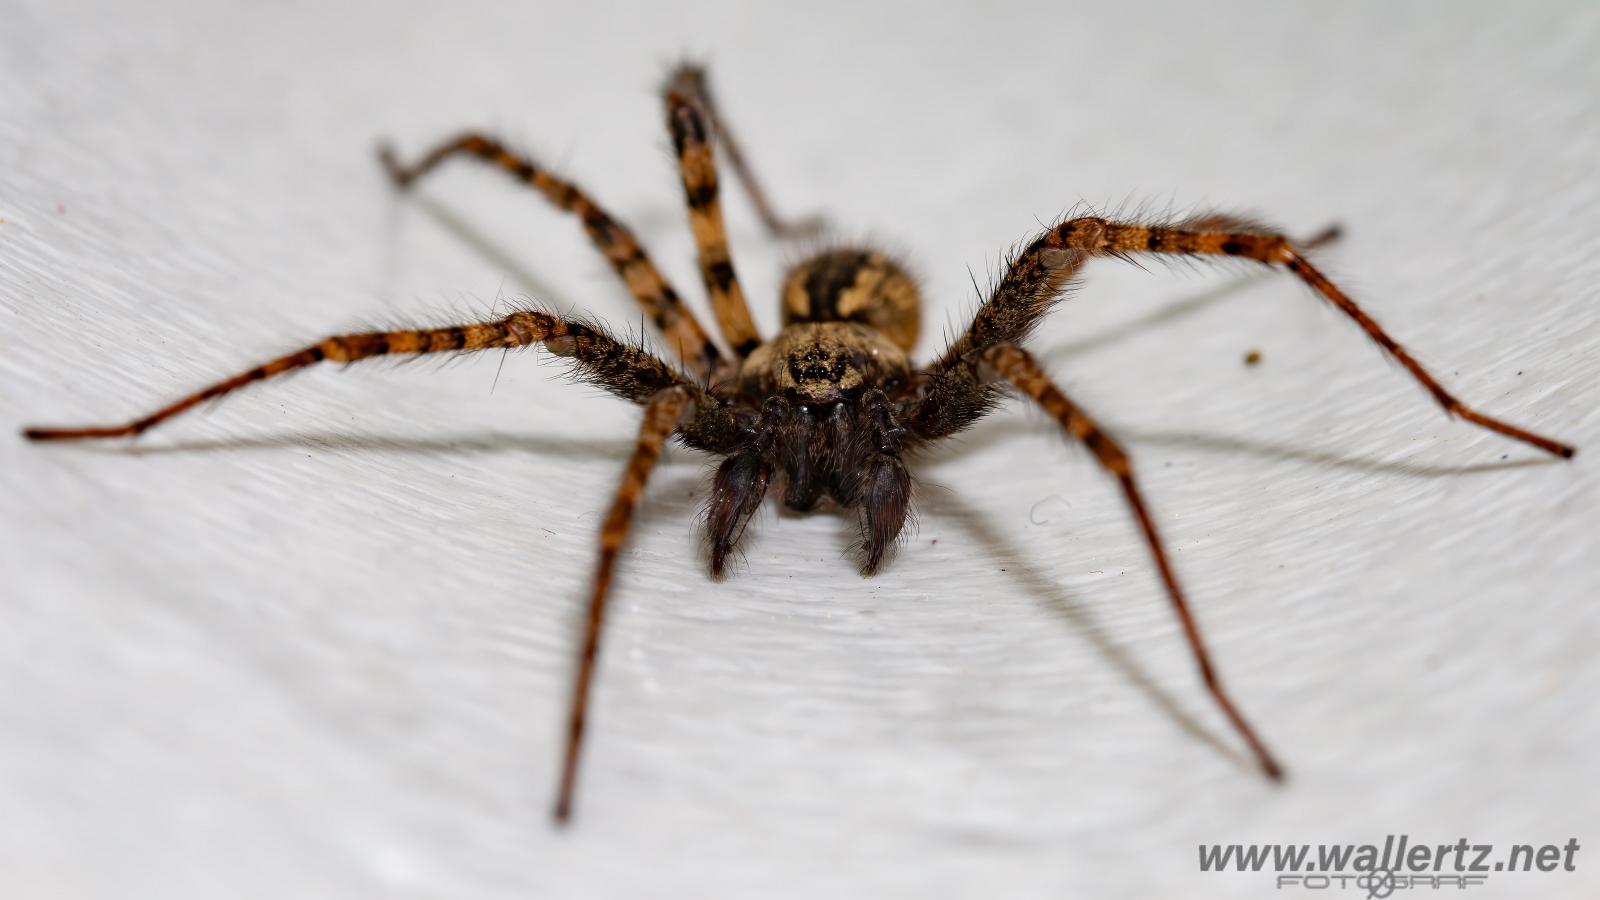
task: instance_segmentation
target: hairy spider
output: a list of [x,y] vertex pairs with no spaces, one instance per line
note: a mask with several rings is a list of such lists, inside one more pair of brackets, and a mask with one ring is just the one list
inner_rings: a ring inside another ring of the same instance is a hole
[[531,308],[495,320],[447,327],[334,336],[235,375],[127,424],[107,427],[26,429],[33,441],[135,436],[204,401],[322,360],[347,363],[374,356],[542,346],[568,361],[578,375],[643,408],[643,424],[600,534],[600,550],[577,667],[555,817],[569,819],[601,626],[615,562],[652,469],[669,438],[721,457],[706,511],[711,573],[717,577],[769,487],[780,486],[784,505],[805,512],[826,501],[859,511],[863,536],[862,571],[875,572],[907,521],[912,482],[903,458],[908,452],[962,431],[994,408],[1010,386],[1035,402],[1087,448],[1118,482],[1140,527],[1208,690],[1271,779],[1281,779],[1283,770],[1223,690],[1135,480],[1128,454],[1056,385],[1022,343],[1091,257],[1151,254],[1239,258],[1286,268],[1348,316],[1428,391],[1447,413],[1565,458],[1575,449],[1477,412],[1457,399],[1303,255],[1334,232],[1300,243],[1240,218],[1214,214],[1161,225],[1079,215],[1048,228],[1014,255],[970,324],[932,364],[915,368],[907,357],[919,329],[919,289],[889,256],[867,247],[837,247],[814,255],[789,271],[782,287],[783,331],[767,341],[755,329],[733,265],[723,222],[713,144],[719,144],[769,231],[783,237],[812,229],[775,216],[714,104],[700,67],[685,64],[674,71],[663,89],[666,111],[706,290],[729,354],[711,338],[627,229],[578,187],[487,136],[472,133],[450,140],[407,167],[386,147],[379,154],[395,185],[404,189],[449,157],[466,156],[495,165],[575,216],[680,358],[681,368],[590,323]]

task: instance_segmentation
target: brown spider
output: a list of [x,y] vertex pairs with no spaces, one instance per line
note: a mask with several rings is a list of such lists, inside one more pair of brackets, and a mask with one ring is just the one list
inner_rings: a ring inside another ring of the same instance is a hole
[[1302,254],[1335,232],[1298,244],[1271,230],[1234,217],[1215,214],[1161,226],[1078,216],[1048,228],[1014,256],[970,325],[932,365],[914,369],[907,356],[919,328],[919,291],[904,270],[884,254],[868,248],[830,248],[793,267],[784,281],[782,333],[765,342],[755,328],[732,264],[722,216],[712,142],[719,142],[769,231],[784,236],[811,230],[779,219],[766,201],[711,100],[701,69],[685,65],[674,71],[665,88],[665,104],[706,290],[731,357],[711,338],[626,228],[574,185],[481,134],[468,134],[443,144],[408,168],[386,148],[379,155],[396,185],[404,188],[451,156],[466,155],[496,165],[575,216],[682,360],[681,369],[593,324],[531,308],[494,321],[415,330],[334,336],[231,377],[123,426],[26,429],[33,441],[134,436],[208,399],[325,360],[347,363],[373,356],[525,347],[538,344],[569,361],[577,375],[643,407],[643,425],[600,535],[600,553],[577,670],[555,817],[569,819],[600,629],[614,564],[649,475],[669,438],[721,457],[707,509],[711,574],[717,578],[770,485],[781,483],[784,505],[805,512],[826,501],[861,510],[864,574],[874,573],[902,530],[910,504],[911,480],[902,455],[970,427],[998,404],[1007,383],[1036,402],[1117,478],[1148,545],[1209,692],[1248,745],[1268,778],[1279,780],[1284,772],[1223,690],[1132,474],[1127,454],[1057,387],[1021,342],[1065,293],[1070,280],[1091,257],[1150,253],[1234,257],[1287,268],[1353,320],[1453,415],[1565,458],[1575,449],[1474,411],[1455,398]]

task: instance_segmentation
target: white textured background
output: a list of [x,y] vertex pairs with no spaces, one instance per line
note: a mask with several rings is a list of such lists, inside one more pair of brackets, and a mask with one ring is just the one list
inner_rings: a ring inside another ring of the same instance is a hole
[[[925,281],[931,353],[1003,249],[1075,202],[1219,205],[1261,213],[1302,234],[1336,218],[1349,228],[1325,266],[1467,401],[1585,448],[1570,465],[1446,418],[1353,327],[1285,275],[1199,274],[1101,264],[1034,341],[1054,372],[1128,444],[1228,682],[1294,776],[1282,790],[1263,784],[1197,683],[1185,648],[1115,487],[1033,413],[1007,411],[923,466],[919,531],[879,578],[857,577],[845,519],[763,514],[738,577],[709,582],[692,531],[707,460],[681,450],[660,470],[628,553],[605,641],[576,829],[558,834],[547,820],[577,628],[599,518],[632,437],[635,410],[569,384],[534,354],[498,359],[313,371],[177,421],[133,445],[35,447],[0,438],[0,894],[12,898],[1273,896],[1272,876],[1200,874],[1200,841],[1581,841],[1577,873],[1500,876],[1472,897],[1593,897],[1600,888],[1600,546],[1600,111],[1600,9],[1589,3],[1018,5],[980,11],[803,3],[759,9],[548,4],[128,4],[3,0],[0,22],[0,427],[123,419],[314,337],[368,325],[485,314],[501,288],[630,325],[639,315],[571,220],[465,162],[397,202],[371,157],[380,135],[410,152],[468,125],[521,139],[631,222],[686,295],[703,308],[654,86],[677,53],[708,54],[726,111],[785,210],[814,211],[904,250]],[[741,276],[766,327],[784,260],[735,198],[731,224]]]

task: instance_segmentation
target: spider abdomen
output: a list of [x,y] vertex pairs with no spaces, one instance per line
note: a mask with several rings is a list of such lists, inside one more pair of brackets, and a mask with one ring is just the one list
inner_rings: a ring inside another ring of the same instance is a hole
[[794,266],[785,277],[782,293],[784,325],[818,322],[856,322],[873,328],[902,350],[909,351],[916,340],[920,323],[920,295],[913,280],[897,263],[880,252],[872,250],[839,248],[822,252]]

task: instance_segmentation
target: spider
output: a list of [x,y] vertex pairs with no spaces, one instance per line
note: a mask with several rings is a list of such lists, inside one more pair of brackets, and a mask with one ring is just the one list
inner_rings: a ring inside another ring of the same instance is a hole
[[577,376],[643,408],[642,425],[603,525],[573,689],[554,813],[557,823],[570,819],[603,618],[617,558],[650,475],[669,439],[719,457],[706,510],[710,574],[720,578],[752,515],[772,488],[790,510],[809,511],[826,504],[860,511],[862,574],[874,574],[902,531],[913,498],[907,454],[973,426],[1013,390],[1033,401],[1083,444],[1116,480],[1139,527],[1208,691],[1270,780],[1281,780],[1284,770],[1235,705],[1220,681],[1139,488],[1128,453],[1053,381],[1023,343],[1091,258],[1152,254],[1241,259],[1287,269],[1349,317],[1452,415],[1564,458],[1575,449],[1475,411],[1452,395],[1348,296],[1308,261],[1305,251],[1334,236],[1335,228],[1302,243],[1242,218],[1215,213],[1170,223],[1119,221],[1092,215],[1073,216],[1048,227],[1013,255],[967,328],[931,364],[915,367],[907,356],[919,330],[919,291],[910,274],[887,254],[865,246],[832,246],[792,267],[782,285],[783,330],[767,340],[755,328],[731,258],[722,212],[715,148],[721,149],[768,231],[780,237],[809,233],[816,222],[788,222],[775,214],[718,110],[701,67],[686,63],[675,68],[664,85],[665,110],[704,282],[726,349],[712,338],[627,229],[579,187],[485,134],[467,132],[405,166],[386,145],[378,155],[397,188],[405,189],[446,160],[465,156],[497,167],[575,217],[677,355],[677,366],[591,322],[529,307],[492,320],[444,327],[335,335],[230,377],[126,424],[103,427],[25,429],[30,441],[133,437],[208,400],[322,361],[349,363],[374,356],[521,348],[538,345],[567,360]]

